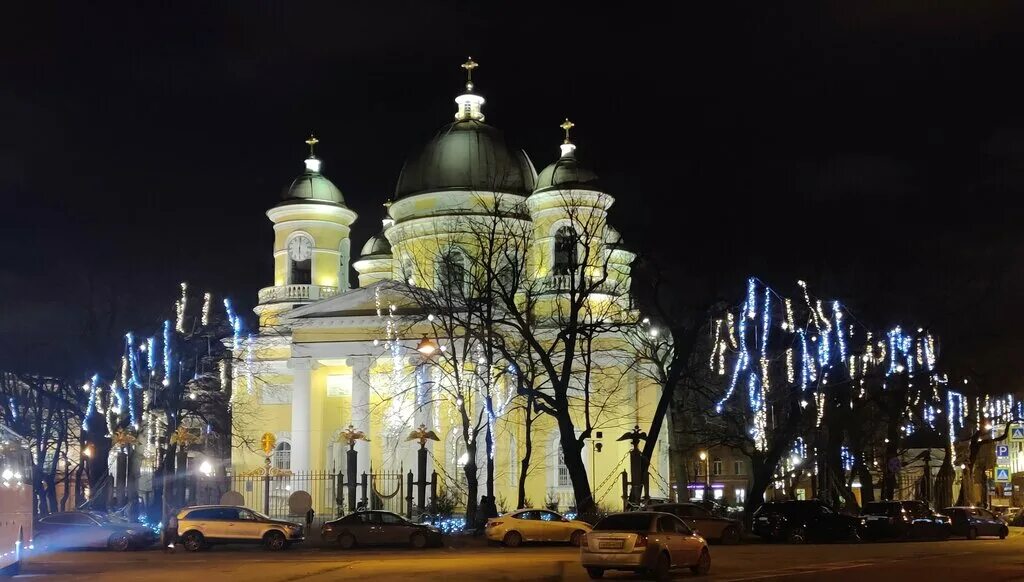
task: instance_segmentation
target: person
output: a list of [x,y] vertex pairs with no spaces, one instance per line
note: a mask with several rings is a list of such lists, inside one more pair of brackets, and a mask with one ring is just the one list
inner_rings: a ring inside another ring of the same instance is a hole
[[311,506],[306,513],[306,528],[307,534],[310,530],[315,516],[315,512]]

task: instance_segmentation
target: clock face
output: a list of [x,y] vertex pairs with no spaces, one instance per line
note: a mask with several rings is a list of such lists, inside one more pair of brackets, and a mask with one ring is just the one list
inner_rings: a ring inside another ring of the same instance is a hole
[[298,236],[289,241],[288,246],[288,252],[291,259],[297,261],[303,261],[311,259],[312,249],[312,240],[305,236]]

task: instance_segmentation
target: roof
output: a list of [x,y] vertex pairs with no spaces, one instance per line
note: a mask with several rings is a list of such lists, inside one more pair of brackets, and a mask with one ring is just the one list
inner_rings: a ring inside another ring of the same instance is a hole
[[536,171],[525,152],[511,147],[499,130],[478,120],[464,119],[450,124],[441,129],[427,144],[408,158],[399,177],[395,195],[395,199],[423,192],[450,190],[485,191],[510,193],[524,196],[533,191],[536,179]]
[[576,157],[574,152],[575,148],[570,144],[563,144],[563,152],[560,158],[543,169],[538,176],[535,189],[539,191],[551,189],[584,188],[590,190],[600,190],[598,176],[592,171],[581,164]]
[[282,200],[286,202],[318,202],[344,205],[344,200],[341,191],[327,178],[319,172],[320,165],[319,160],[311,157],[306,160],[306,171],[294,179],[289,186],[283,193]]
[[360,253],[360,258],[385,257],[392,257],[392,252],[391,245],[383,234],[371,236],[363,246]]

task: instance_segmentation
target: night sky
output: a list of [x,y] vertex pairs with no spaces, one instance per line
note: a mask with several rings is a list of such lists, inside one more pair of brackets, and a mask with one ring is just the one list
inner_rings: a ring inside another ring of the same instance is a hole
[[34,2],[0,13],[0,214],[0,368],[77,375],[108,364],[124,331],[169,317],[179,281],[233,297],[249,310],[259,289],[272,283],[272,229],[264,213],[302,168],[307,134],[317,132],[325,172],[360,216],[353,237],[354,251],[375,231],[406,156],[452,118],[463,77],[458,65],[470,54],[482,65],[474,76],[490,122],[528,152],[538,170],[556,158],[562,118],[573,118],[579,157],[596,170],[617,200],[612,220],[632,246],[687,278],[715,274],[738,302],[746,275],[755,274],[785,293],[802,277],[819,296],[840,298],[876,329],[897,323],[928,326],[942,339],[944,361],[992,391],[1017,390],[1024,372],[1021,330],[1024,169],[1024,92],[1021,87],[1024,15],[1012,2],[930,3],[893,0],[873,3],[714,3],[714,9],[692,3],[579,5],[481,2],[165,3],[100,7],[72,1],[52,10]]

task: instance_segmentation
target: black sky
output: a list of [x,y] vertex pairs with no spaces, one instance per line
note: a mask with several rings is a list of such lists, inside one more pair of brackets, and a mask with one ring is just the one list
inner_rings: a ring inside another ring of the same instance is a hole
[[634,248],[672,259],[681,275],[716,272],[734,280],[736,298],[749,272],[786,290],[802,277],[821,295],[838,297],[878,327],[900,322],[934,327],[951,361],[969,365],[995,389],[1017,389],[1024,370],[1018,303],[1024,291],[1020,197],[1024,192],[1024,127],[1020,64],[1024,46],[1024,13],[1011,2],[937,3],[893,0],[873,3],[626,3],[532,4],[525,2],[232,3],[30,4],[0,8],[0,239],[0,366],[59,373],[81,372],[107,351],[82,331],[90,305],[119,306],[109,349],[125,329],[166,317],[180,281],[230,295],[247,309],[271,279],[272,230],[264,212],[302,167],[305,135],[316,130],[325,170],[360,216],[353,239],[356,250],[378,228],[382,202],[391,195],[405,156],[451,118],[461,77],[458,65],[470,54],[482,64],[475,77],[490,121],[530,154],[538,169],[555,159],[561,119],[572,117],[580,156],[604,178],[617,200],[614,221]]

